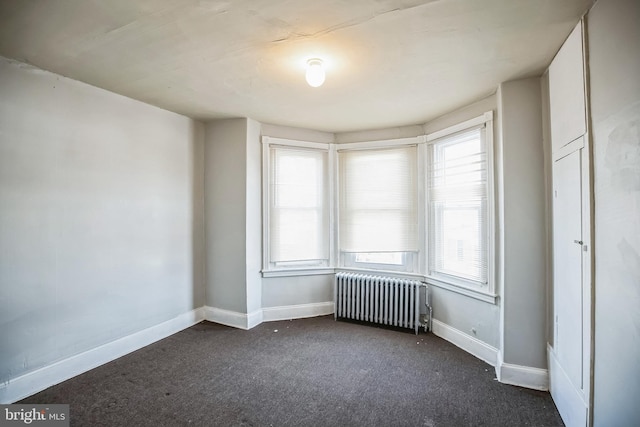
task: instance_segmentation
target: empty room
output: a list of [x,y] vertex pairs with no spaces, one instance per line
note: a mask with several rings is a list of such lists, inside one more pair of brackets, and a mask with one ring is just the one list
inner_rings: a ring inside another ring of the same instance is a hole
[[637,0],[234,0],[0,0],[0,425],[407,426],[640,426],[640,4]]

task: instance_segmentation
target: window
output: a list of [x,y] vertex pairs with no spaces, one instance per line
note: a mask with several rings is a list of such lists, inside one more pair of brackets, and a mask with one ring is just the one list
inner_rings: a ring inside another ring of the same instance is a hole
[[420,276],[435,286],[446,288],[488,302],[495,302],[494,212],[492,142],[493,114],[488,113],[435,133],[410,138],[337,144],[328,144],[263,137],[263,273],[264,277],[312,274],[331,274],[336,268],[395,272],[409,276]]
[[428,195],[429,214],[428,239],[429,261],[429,275],[456,278],[483,285],[488,284],[488,168],[486,140],[484,126],[437,139],[430,144],[429,150]]
[[267,169],[267,188],[265,193],[267,205],[268,228],[265,240],[265,249],[266,255],[265,270],[323,267],[329,267],[329,221],[328,150],[309,147],[307,143],[302,146],[269,144],[265,150]]
[[411,272],[416,270],[419,234],[418,227],[417,145],[396,147],[353,150],[342,150],[338,152],[339,172],[339,241],[342,264],[344,266],[406,271]]

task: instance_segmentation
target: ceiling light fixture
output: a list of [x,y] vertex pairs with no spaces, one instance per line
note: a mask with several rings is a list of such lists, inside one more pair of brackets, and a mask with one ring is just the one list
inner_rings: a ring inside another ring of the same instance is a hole
[[324,83],[325,79],[325,74],[324,65],[322,60],[317,58],[307,60],[306,80],[309,85],[313,87],[319,87]]

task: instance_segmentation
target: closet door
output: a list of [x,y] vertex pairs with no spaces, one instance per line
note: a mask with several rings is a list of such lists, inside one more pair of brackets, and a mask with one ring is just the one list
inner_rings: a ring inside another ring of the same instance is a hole
[[554,302],[555,322],[554,347],[560,364],[575,387],[581,390],[583,373],[582,358],[584,350],[582,346],[583,322],[582,303],[583,299],[582,290],[582,229],[581,166],[580,155],[582,150],[578,150],[554,162],[554,274],[555,294]]
[[567,426],[585,426],[587,422],[590,342],[590,285],[585,274],[585,253],[588,248],[583,240],[584,220],[588,213],[584,212],[583,157],[585,148],[580,148],[555,161],[553,167],[553,228],[554,274],[553,311],[554,331],[553,350],[550,355],[551,392],[557,407]]
[[581,21],[571,33],[549,67],[549,103],[553,184],[552,200],[553,206],[553,337],[549,351],[549,376],[551,394],[566,426],[588,426],[590,422],[591,395],[592,315],[592,298],[591,275],[592,256],[590,244],[591,226],[591,187],[589,141],[586,101],[583,26]]

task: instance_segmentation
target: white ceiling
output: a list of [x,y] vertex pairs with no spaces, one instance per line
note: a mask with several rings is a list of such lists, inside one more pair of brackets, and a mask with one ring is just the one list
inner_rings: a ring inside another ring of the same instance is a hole
[[[230,117],[250,117],[261,122],[335,132],[380,128],[422,123],[493,93],[500,82],[543,73],[566,36],[594,0],[233,0],[227,1],[181,0],[0,0],[0,55],[14,59],[173,111],[201,120]],[[304,63],[310,57],[322,57],[327,64],[327,80],[321,88],[310,88],[304,80]]]

